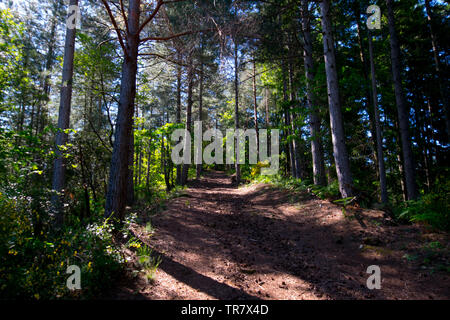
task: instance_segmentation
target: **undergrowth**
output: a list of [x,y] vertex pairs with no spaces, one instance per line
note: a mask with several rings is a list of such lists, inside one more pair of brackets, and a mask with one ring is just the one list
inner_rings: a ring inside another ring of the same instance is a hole
[[[99,218],[95,221],[87,225],[74,223],[57,232],[53,231],[49,228],[43,227],[37,234],[33,221],[33,212],[29,209],[27,204],[18,199],[8,199],[0,194],[0,299],[23,299],[27,300],[52,299],[73,299],[94,298],[111,287],[115,278],[120,275],[124,259],[113,240],[113,225]],[[69,265],[75,265],[79,267],[81,272],[81,290],[72,291],[67,288],[67,280],[70,275],[66,273]]]
[[[440,184],[429,193],[421,195],[418,200],[408,201],[399,205],[397,202],[391,202],[386,207],[392,211],[395,218],[399,222],[424,224],[438,230],[450,231],[450,204],[448,195],[450,194],[450,182]],[[329,200],[335,203],[346,205],[349,199],[340,199],[339,186],[337,179],[327,186],[316,186],[308,182],[281,175],[265,176],[260,175],[260,169],[263,165],[259,164],[253,167],[250,174],[251,184],[260,183],[265,183],[270,184],[278,188],[295,192],[308,192],[323,200]],[[360,206],[370,208],[373,204],[362,196]],[[363,190],[364,186],[357,185],[357,190]]]

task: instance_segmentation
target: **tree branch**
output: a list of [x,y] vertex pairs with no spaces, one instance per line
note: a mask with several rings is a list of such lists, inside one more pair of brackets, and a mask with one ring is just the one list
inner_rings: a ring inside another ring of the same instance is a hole
[[169,40],[180,37],[186,35],[188,35],[200,32],[210,31],[213,29],[207,29],[203,30],[200,30],[188,31],[164,37],[149,37],[141,39],[141,42],[150,41],[164,41]]
[[138,55],[143,56],[154,57],[159,58],[168,62],[170,62],[176,65],[182,66],[184,67],[188,67],[188,65],[174,59],[170,58],[170,55],[168,56],[161,55],[156,53],[141,53]]
[[102,2],[104,5],[107,11],[111,21],[115,29],[118,36],[119,41],[121,46],[123,50],[125,55],[128,55],[125,44],[124,44],[122,36],[119,29],[116,21],[108,4],[107,0],[102,0]]
[[128,23],[128,19],[126,15],[123,3],[123,0],[120,0],[120,2],[121,12],[123,17],[127,32],[129,32]]
[[151,15],[143,22],[139,29],[139,33],[143,30],[148,23],[151,22],[156,15],[159,11],[162,6],[166,4],[176,3],[185,1],[187,0],[170,0],[168,1],[158,0],[157,4]]
[[157,4],[151,15],[143,22],[139,29],[138,33],[140,34],[141,32],[148,23],[151,22],[158,12],[161,7],[164,3],[164,1],[162,0],[158,0]]

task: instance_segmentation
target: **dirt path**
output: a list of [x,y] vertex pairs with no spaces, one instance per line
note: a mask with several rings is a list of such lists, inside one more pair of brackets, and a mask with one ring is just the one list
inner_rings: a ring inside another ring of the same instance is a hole
[[[417,261],[408,261],[404,256],[409,252],[415,252],[431,241],[439,240],[448,249],[448,236],[444,234],[421,235],[417,226],[388,226],[382,212],[366,210],[360,212],[362,219],[344,218],[340,208],[330,202],[315,199],[305,194],[292,194],[264,185],[259,185],[237,189],[232,185],[229,177],[219,171],[209,174],[199,182],[193,182],[184,196],[172,200],[165,211],[152,218],[151,223],[156,229],[155,235],[150,238],[146,237],[143,227],[136,229],[136,234],[164,259],[151,285],[142,278],[123,284],[115,298],[124,299],[344,299],[450,299],[450,274],[443,271],[432,272]],[[382,290],[370,290],[366,288],[367,267],[371,265],[377,265],[381,267]],[[448,257],[438,254],[437,258],[445,262]]]

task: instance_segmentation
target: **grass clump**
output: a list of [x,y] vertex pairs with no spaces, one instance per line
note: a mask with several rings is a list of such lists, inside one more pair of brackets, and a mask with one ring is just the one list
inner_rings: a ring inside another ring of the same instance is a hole
[[149,282],[153,282],[156,271],[160,264],[161,264],[162,260],[160,256],[154,256],[153,251],[150,247],[144,244],[137,249],[138,262],[147,281]]

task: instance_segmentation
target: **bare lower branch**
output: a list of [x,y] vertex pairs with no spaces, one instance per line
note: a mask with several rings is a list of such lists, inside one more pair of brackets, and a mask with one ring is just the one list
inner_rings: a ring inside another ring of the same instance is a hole
[[198,30],[188,31],[164,37],[149,37],[141,39],[141,42],[152,41],[165,41],[169,40],[183,36],[197,33],[202,32],[210,31],[213,29],[206,29],[204,30]]
[[120,0],[120,2],[121,12],[123,17],[127,32],[129,32],[128,23],[128,19],[126,15],[124,7],[123,0]]
[[157,4],[151,15],[143,22],[139,29],[138,33],[140,34],[140,33],[145,27],[149,22],[151,22],[158,12],[161,7],[164,3],[164,1],[160,0],[158,0]]
[[121,46],[123,50],[125,55],[128,55],[125,44],[124,43],[123,38],[119,29],[116,21],[114,17],[107,1],[108,0],[102,0],[102,2],[104,5],[107,11],[111,21],[113,25],[118,36],[119,41]]

